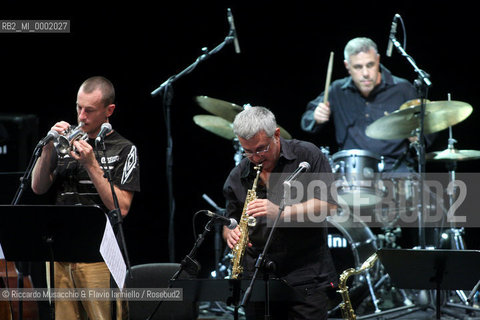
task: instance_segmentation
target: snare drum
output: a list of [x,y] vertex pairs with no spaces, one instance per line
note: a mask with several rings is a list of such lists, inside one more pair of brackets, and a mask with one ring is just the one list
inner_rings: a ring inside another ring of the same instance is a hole
[[357,149],[350,149],[337,152],[332,157],[333,165],[333,170],[336,174],[336,181],[339,203],[351,206],[371,206],[380,202],[383,196],[379,184],[380,178],[379,173],[383,171],[384,164],[383,157],[369,151]]

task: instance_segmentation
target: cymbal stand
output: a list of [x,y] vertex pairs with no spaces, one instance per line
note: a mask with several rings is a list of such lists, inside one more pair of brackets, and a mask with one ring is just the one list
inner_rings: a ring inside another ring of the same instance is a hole
[[[414,82],[414,84],[417,89],[419,97],[421,102],[420,106],[419,125],[415,133],[417,136],[417,140],[412,144],[416,151],[419,160],[418,163],[418,171],[420,175],[419,184],[419,191],[418,218],[419,240],[420,249],[425,249],[425,237],[423,221],[423,212],[424,208],[423,197],[424,190],[423,189],[424,185],[425,159],[424,125],[426,102],[428,94],[428,88],[432,86],[432,82],[430,81],[429,74],[417,66],[414,60],[405,50],[395,37],[395,35],[390,35],[390,39],[395,47],[402,56],[405,57],[414,69],[418,76],[418,77]],[[403,20],[401,20],[402,24]]]
[[[442,239],[446,239],[450,241],[449,248],[456,250],[465,250],[464,239],[463,240],[464,228],[456,228],[452,221],[449,229],[442,232]],[[447,188],[447,192],[449,203],[449,208],[452,208],[457,192],[457,187],[455,183],[456,179],[456,173],[457,163],[454,159],[453,161],[446,162],[446,166],[449,172],[449,187]],[[449,128],[449,134],[447,150],[454,150],[454,144],[458,142],[453,137],[452,125]],[[464,291],[462,290],[456,290],[455,292],[463,303],[467,305],[469,304],[469,300]],[[449,92],[448,97],[448,101],[451,101],[451,95]]]
[[[417,137],[416,141],[411,143],[410,147],[414,147],[418,158],[419,188],[418,219],[418,229],[419,245],[421,249],[425,249],[426,245],[424,227],[424,201],[423,197],[424,193],[425,151],[424,128],[425,111],[426,107],[426,101],[428,94],[428,90],[432,85],[428,74],[417,66],[414,60],[405,50],[396,38],[394,34],[390,34],[390,39],[397,50],[411,65],[418,76],[414,83],[416,88],[421,102],[420,107],[420,114],[418,115],[419,125],[415,131],[411,135],[416,135]],[[429,303],[423,303],[421,299],[413,305],[408,305],[383,311],[375,314],[357,318],[358,319],[365,319],[382,315],[391,314],[395,313],[397,318],[403,314],[407,314],[417,310],[425,309],[429,307]],[[403,26],[403,21],[400,16],[400,20]]]
[[[448,237],[450,240],[450,248],[457,250],[465,250],[464,241],[462,237],[464,230],[463,228],[455,228],[454,222],[450,222],[450,229],[442,233],[442,238],[444,239]],[[448,186],[447,191],[449,202],[449,209],[453,206],[456,194],[457,194],[457,187],[455,183],[456,179],[456,175],[455,173],[457,165],[457,162],[455,160],[446,162],[446,166],[449,172],[449,188]],[[452,128],[450,125],[449,129],[448,150],[454,150],[454,144],[457,143],[457,140],[453,138]],[[452,95],[448,94],[448,101],[451,101],[451,96]]]
[[[449,229],[442,232],[442,239],[448,239],[450,242],[449,248],[456,250],[465,250],[464,239],[463,241],[464,228],[456,228],[452,221]],[[446,166],[449,172],[449,188],[448,186],[447,191],[449,202],[449,208],[452,208],[457,192],[457,187],[455,183],[456,179],[455,170],[456,172],[457,163],[456,161],[446,162]],[[449,129],[448,150],[454,150],[454,145],[457,141],[453,137],[452,131],[452,127],[450,125]],[[463,290],[456,290],[455,292],[463,303],[468,305],[468,298]],[[450,100],[450,93],[447,99]]]

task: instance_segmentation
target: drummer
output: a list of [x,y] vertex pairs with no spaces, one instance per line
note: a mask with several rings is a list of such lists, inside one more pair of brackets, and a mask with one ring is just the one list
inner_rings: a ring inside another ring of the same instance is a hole
[[[333,116],[336,140],[340,149],[359,149],[366,150],[384,157],[385,164],[384,172],[414,172],[416,168],[413,158],[409,151],[409,143],[417,137],[411,137],[407,139],[387,140],[379,140],[368,137],[365,132],[367,127],[376,120],[396,110],[404,103],[417,97],[417,92],[414,86],[406,80],[395,76],[381,64],[376,44],[369,38],[359,37],[349,41],[344,50],[344,64],[350,76],[334,81],[329,88],[329,101],[324,102],[324,92],[308,103],[301,120],[301,126],[304,131],[317,134]],[[431,140],[430,136],[427,140]]]

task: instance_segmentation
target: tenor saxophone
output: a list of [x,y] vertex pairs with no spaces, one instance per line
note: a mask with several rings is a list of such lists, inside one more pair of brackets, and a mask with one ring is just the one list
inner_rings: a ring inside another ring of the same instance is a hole
[[343,319],[353,320],[357,319],[349,296],[348,290],[348,286],[346,284],[349,277],[353,275],[357,275],[373,267],[378,257],[377,253],[372,254],[362,265],[359,269],[350,268],[343,271],[340,276],[338,288],[337,292],[341,294],[343,302],[340,305],[340,307]]
[[249,203],[257,198],[256,189],[260,173],[262,168],[262,163],[254,167],[254,169],[257,170],[255,179],[252,188],[248,190],[242,213],[239,224],[239,229],[241,233],[240,239],[232,249],[232,271],[230,277],[232,279],[237,279],[243,271],[243,268],[241,264],[244,253],[249,241],[248,231],[248,227],[254,226],[256,222],[255,218],[248,215],[246,211],[248,204]]

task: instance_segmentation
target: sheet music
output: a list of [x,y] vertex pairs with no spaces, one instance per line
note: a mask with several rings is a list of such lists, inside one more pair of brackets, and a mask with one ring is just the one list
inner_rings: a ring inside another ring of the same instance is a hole
[[113,231],[113,229],[107,216],[106,217],[106,223],[105,230],[100,247],[100,252],[116,283],[119,289],[123,289],[127,268],[117,241]]

